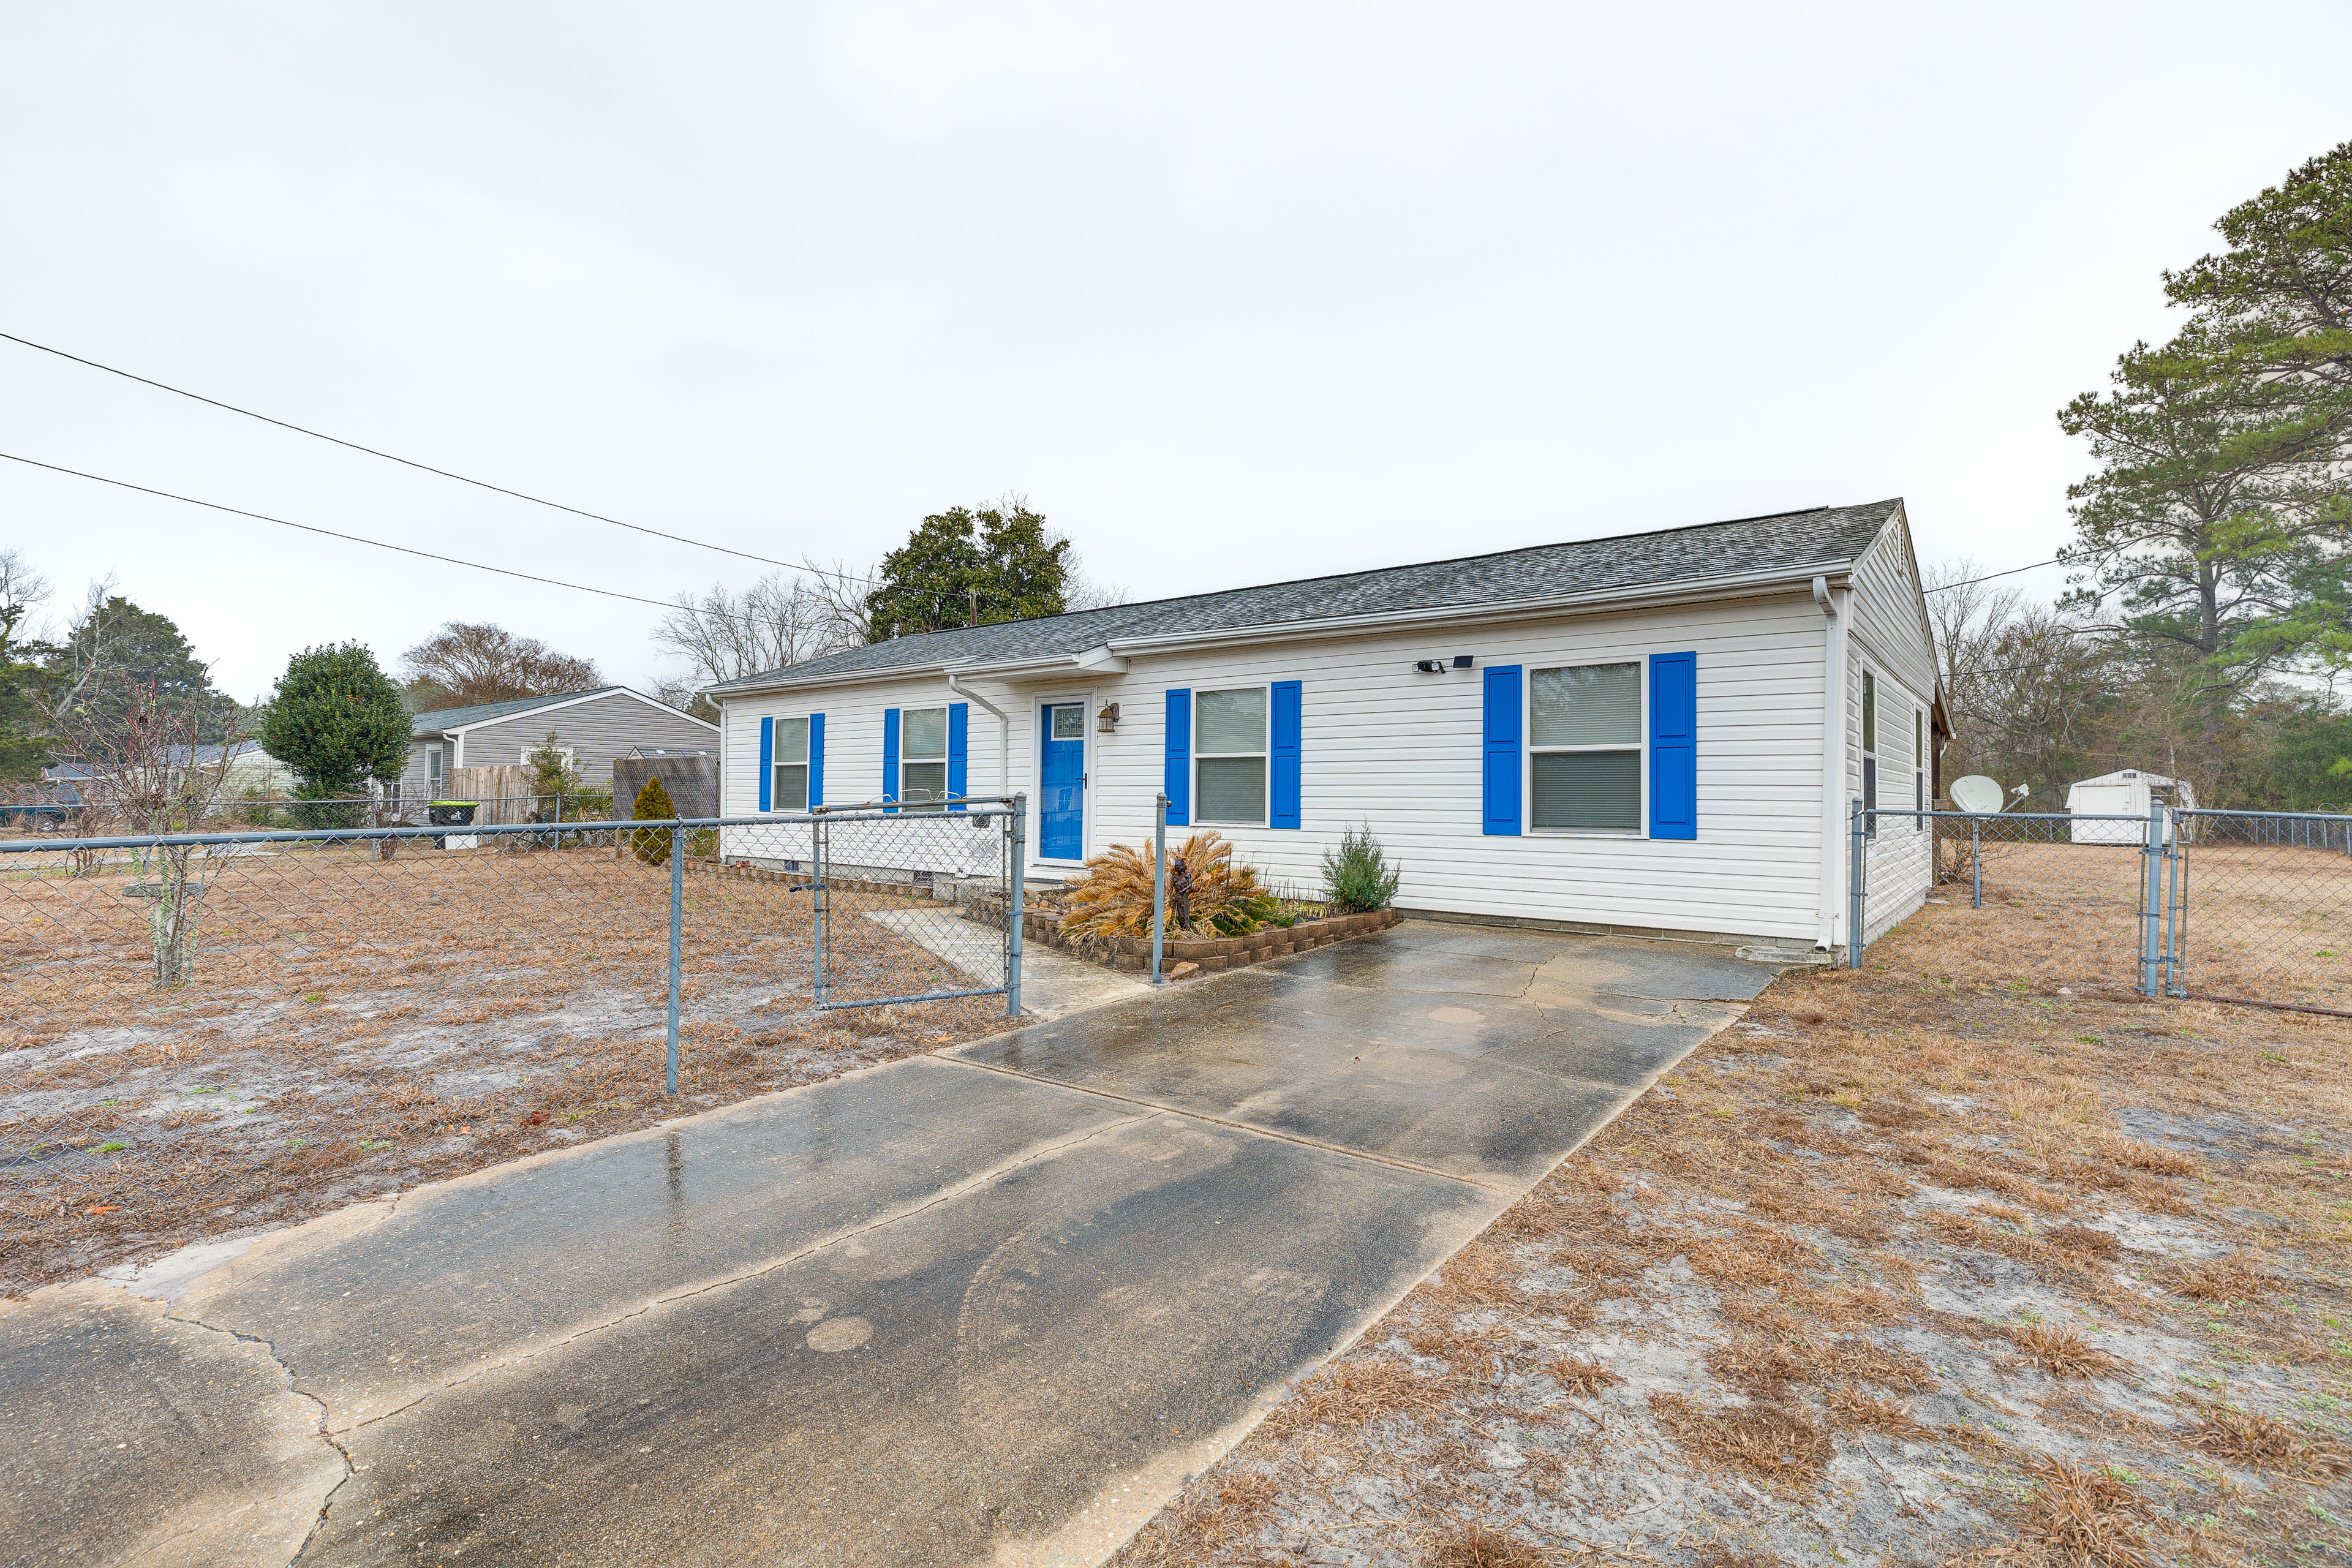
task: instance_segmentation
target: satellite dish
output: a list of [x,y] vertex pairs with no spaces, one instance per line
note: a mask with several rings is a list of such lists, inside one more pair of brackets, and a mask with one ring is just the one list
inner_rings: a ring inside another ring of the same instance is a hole
[[1973,814],[1992,814],[2001,811],[2006,796],[2003,788],[1996,780],[1984,775],[1971,774],[1954,781],[1949,789],[1950,799],[1963,811]]

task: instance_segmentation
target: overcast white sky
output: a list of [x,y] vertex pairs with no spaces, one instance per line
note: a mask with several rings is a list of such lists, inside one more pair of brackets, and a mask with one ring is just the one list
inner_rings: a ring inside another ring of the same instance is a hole
[[[2217,214],[2352,132],[2351,17],[2342,0],[2105,4],[1218,5],[11,5],[0,70],[0,329],[480,478],[766,555],[873,561],[927,512],[1019,489],[1078,542],[1093,573],[1142,597],[1895,494],[1908,497],[1925,555],[2006,566],[2046,557],[2064,540],[2064,487],[2085,465],[2051,416],[2135,338],[2168,331],[2157,274],[2207,249]],[[493,619],[647,683],[654,610],[395,556],[0,463],[0,531],[72,596],[94,575],[178,621],[229,690],[250,700],[300,646],[355,637],[390,662],[444,618]],[[467,489],[0,343],[0,449],[268,513],[661,598],[761,568]]]

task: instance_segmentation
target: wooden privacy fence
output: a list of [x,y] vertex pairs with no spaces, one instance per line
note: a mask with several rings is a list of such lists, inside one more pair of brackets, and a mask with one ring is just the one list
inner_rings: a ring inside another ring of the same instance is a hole
[[520,825],[529,822],[541,804],[534,792],[535,779],[532,770],[520,765],[505,764],[450,769],[441,798],[480,803],[474,821],[480,826]]

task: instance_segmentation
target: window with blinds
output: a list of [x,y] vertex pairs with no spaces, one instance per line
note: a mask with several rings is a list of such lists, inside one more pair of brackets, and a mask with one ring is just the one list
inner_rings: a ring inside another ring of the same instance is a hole
[[903,710],[898,800],[908,810],[946,801],[948,794],[948,709],[942,707]]
[[1267,821],[1268,689],[1263,686],[1232,689],[1198,691],[1195,696],[1195,821],[1260,826]]
[[1535,669],[1531,681],[1530,823],[1536,829],[1639,832],[1641,825],[1642,781],[1642,679],[1638,662]]
[[807,717],[775,720],[772,731],[771,811],[801,812],[808,810],[809,744],[809,721]]

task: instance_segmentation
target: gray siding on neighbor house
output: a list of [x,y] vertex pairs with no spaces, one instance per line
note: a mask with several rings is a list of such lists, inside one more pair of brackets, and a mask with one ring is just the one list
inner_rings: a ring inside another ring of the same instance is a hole
[[551,731],[575,752],[577,768],[584,783],[601,787],[611,783],[613,762],[635,748],[717,749],[719,738],[716,728],[664,708],[623,690],[467,727],[461,737],[458,764],[469,767],[520,763],[524,752],[543,743]]
[[406,763],[398,782],[399,797],[404,803],[425,799],[429,794],[427,751],[428,745],[439,745],[443,748],[445,773],[447,763],[448,745],[437,740],[412,740]]

